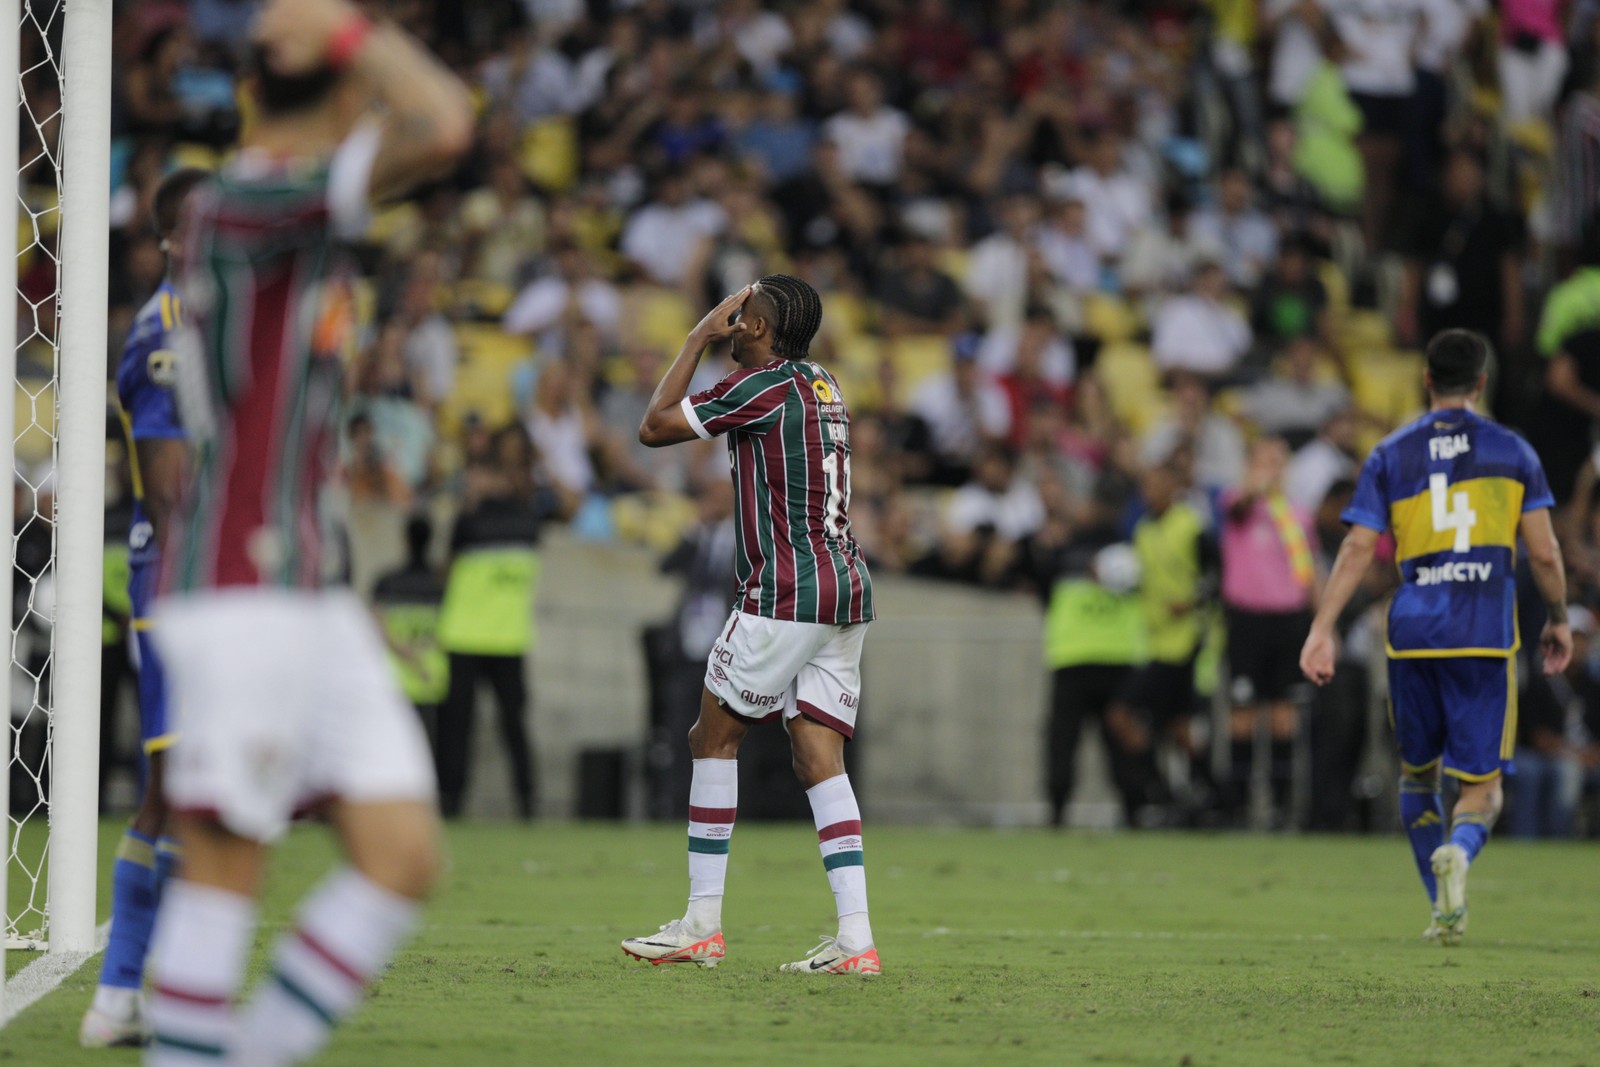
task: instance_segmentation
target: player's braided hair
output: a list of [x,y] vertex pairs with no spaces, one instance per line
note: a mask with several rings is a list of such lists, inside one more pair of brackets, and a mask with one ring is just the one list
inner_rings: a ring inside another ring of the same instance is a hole
[[809,345],[820,325],[822,310],[820,296],[812,286],[800,278],[784,274],[763,276],[754,286],[754,290],[771,308],[773,324],[773,350],[776,355],[789,359],[802,359],[808,355]]

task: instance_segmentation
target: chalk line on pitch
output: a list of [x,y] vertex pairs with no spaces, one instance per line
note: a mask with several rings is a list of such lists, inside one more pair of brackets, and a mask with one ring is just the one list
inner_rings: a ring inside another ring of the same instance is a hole
[[92,951],[54,954],[46,953],[22,968],[6,982],[3,1000],[0,1004],[0,1028],[4,1028],[20,1013],[57,988],[91,958],[104,950],[108,941],[110,922],[106,921],[96,929],[95,947]]

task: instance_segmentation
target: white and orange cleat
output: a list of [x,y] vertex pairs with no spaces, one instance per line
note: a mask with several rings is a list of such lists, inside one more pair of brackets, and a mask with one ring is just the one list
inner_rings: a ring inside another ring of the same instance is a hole
[[847,949],[834,937],[824,937],[821,943],[803,960],[782,965],[779,970],[783,973],[881,975],[881,961],[874,946],[859,952],[853,952]]
[[645,960],[656,966],[669,963],[695,963],[707,968],[715,967],[725,956],[725,942],[720,930],[707,937],[696,936],[680,918],[662,926],[658,934],[626,939],[621,942],[621,949],[634,959]]

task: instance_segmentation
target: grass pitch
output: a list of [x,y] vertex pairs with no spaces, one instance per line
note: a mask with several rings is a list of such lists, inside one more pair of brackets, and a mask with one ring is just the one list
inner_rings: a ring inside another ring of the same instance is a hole
[[[680,914],[686,882],[681,827],[461,825],[450,830],[451,867],[421,933],[319,1062],[344,1067],[674,1063],[719,1064],[1165,1064],[1600,1065],[1600,851],[1592,844],[1493,842],[1473,870],[1468,944],[1451,951],[1419,941],[1427,913],[1403,840],[1185,835],[1092,835],[873,827],[866,838],[874,929],[887,973],[867,980],[777,975],[778,964],[801,957],[833,924],[833,907],[810,827],[741,825],[735,834],[724,923],[730,957],[717,970],[651,966],[624,958],[616,943]],[[137,1063],[134,1052],[80,1052],[75,1029],[97,976],[94,962],[0,1033],[0,1063],[62,1067]],[[331,861],[332,847],[320,829],[296,831],[277,856],[259,952],[284,925],[293,901]],[[119,826],[106,825],[107,857]]]

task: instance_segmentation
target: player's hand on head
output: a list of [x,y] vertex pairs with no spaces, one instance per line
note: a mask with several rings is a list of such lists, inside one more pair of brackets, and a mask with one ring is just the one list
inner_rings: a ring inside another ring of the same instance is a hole
[[325,63],[330,40],[350,19],[360,14],[359,9],[347,0],[268,0],[257,17],[253,32],[253,40],[266,49],[268,61],[276,72],[287,75],[312,71]]
[[754,288],[748,285],[728,296],[705,315],[695,328],[694,333],[706,343],[710,343],[722,340],[748,329],[744,322],[730,323],[730,318],[740,310]]
[[1307,679],[1320,686],[1328,683],[1334,675],[1336,644],[1335,640],[1331,634],[1313,632],[1308,637],[1303,647],[1300,659],[1300,668]]
[[1572,653],[1572,639],[1570,626],[1564,623],[1560,624],[1547,623],[1541,635],[1541,643],[1544,671],[1546,675],[1555,675],[1565,670],[1570,661]]

